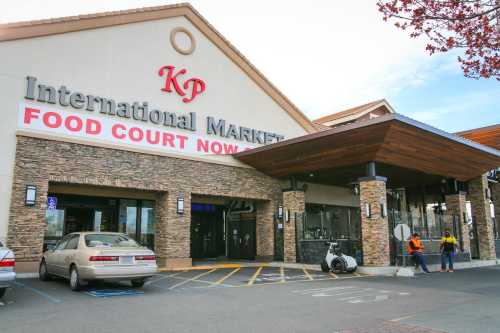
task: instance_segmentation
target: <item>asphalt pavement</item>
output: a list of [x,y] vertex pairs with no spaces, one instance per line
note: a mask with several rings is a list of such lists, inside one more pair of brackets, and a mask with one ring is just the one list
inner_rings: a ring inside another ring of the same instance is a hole
[[80,292],[72,292],[64,279],[42,282],[35,279],[18,279],[0,303],[0,332],[18,333],[23,332],[57,333],[102,332],[223,332],[328,332],[332,333],[419,332],[500,332],[500,266],[458,271],[454,273],[435,273],[412,278],[374,277],[357,274],[337,275],[308,270],[273,267],[252,267],[208,269],[160,273],[139,290],[127,284],[92,284]]

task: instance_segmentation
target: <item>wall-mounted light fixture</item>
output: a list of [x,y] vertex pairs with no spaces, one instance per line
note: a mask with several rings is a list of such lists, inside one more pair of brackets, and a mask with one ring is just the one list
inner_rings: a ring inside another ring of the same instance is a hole
[[382,218],[388,217],[387,216],[387,207],[386,203],[382,201],[381,203],[380,201],[380,209]]
[[283,217],[283,206],[284,205],[280,204],[278,206],[277,218],[280,219],[284,218]]
[[358,196],[360,193],[359,184],[353,184],[353,188],[352,189],[353,195]]
[[290,221],[290,212],[287,208],[287,210],[285,210],[284,218],[285,222],[289,223]]
[[182,197],[178,197],[177,200],[177,214],[184,214],[184,198]]
[[365,208],[364,206],[365,211],[365,215],[367,218],[371,218],[372,217],[371,210],[371,205],[369,203],[365,203]]
[[31,206],[35,205],[36,199],[36,186],[32,185],[28,185],[26,186],[25,201],[25,205],[30,206]]
[[486,187],[485,191],[485,195],[486,199],[491,199],[491,189],[488,187]]

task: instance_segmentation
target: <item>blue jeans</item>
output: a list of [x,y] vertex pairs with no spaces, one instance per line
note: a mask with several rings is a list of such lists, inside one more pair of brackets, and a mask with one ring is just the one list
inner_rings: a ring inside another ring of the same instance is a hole
[[426,265],[424,257],[422,253],[418,252],[414,252],[412,255],[415,261],[416,265],[416,267],[421,266],[423,271],[428,273],[429,271]]
[[454,252],[450,251],[443,251],[441,255],[441,268],[442,270],[446,270],[446,262],[448,259],[449,270],[453,270],[453,262]]

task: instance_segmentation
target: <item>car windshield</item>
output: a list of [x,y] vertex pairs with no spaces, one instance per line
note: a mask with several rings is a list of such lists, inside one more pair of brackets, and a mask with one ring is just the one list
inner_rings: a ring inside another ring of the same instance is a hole
[[85,242],[87,247],[140,247],[140,245],[132,239],[125,235],[117,234],[89,234],[85,236]]

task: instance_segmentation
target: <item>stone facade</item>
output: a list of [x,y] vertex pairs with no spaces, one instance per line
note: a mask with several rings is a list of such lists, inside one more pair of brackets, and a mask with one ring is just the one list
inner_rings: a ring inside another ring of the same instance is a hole
[[459,225],[462,237],[463,251],[465,253],[471,253],[471,246],[469,234],[469,228],[466,222],[467,217],[466,204],[466,194],[463,192],[456,194],[446,195],[445,198],[446,208],[447,214],[459,216],[460,220]]
[[[102,186],[152,191],[157,192],[156,213],[157,222],[156,231],[156,250],[161,264],[166,266],[170,262],[190,263],[190,199],[193,194],[200,195],[257,200],[257,255],[273,255],[273,207],[281,197],[281,189],[278,181],[253,169],[131,152],[85,145],[17,136],[17,143],[8,234],[8,244],[15,252],[19,262],[37,262],[41,256],[46,225],[45,220],[46,201],[50,182],[59,183]],[[36,205],[32,206],[24,206],[25,185],[37,185]],[[182,216],[176,213],[176,199],[182,195],[185,200],[185,211]]]
[[[495,183],[497,184],[491,184],[492,200],[494,207],[495,215],[495,219],[498,227],[500,223],[500,183]],[[497,227],[497,232],[498,234],[500,231]]]
[[[376,179],[359,181],[360,191],[361,221],[363,260],[365,266],[390,266],[390,261],[389,234],[388,220],[387,216],[382,217],[381,203],[386,204],[387,200],[386,187],[385,181]],[[371,216],[367,216],[365,208],[366,204],[369,204],[371,209]]]
[[473,218],[475,222],[475,226],[477,230],[479,246],[479,256],[481,260],[492,259],[496,259],[496,255],[494,238],[493,225],[491,217],[490,206],[489,200],[486,196],[486,191],[488,184],[488,182],[485,174],[479,177],[469,181],[469,197],[471,204]]
[[272,261],[274,258],[274,221],[275,213],[277,209],[277,205],[276,201],[272,200],[271,201],[259,202],[257,204],[256,246],[257,246],[256,250],[257,260],[266,261]]
[[294,263],[297,261],[296,246],[296,218],[303,215],[305,212],[305,191],[287,191],[283,193],[283,202],[284,212],[289,211],[289,222],[285,221],[284,224],[284,262]]

